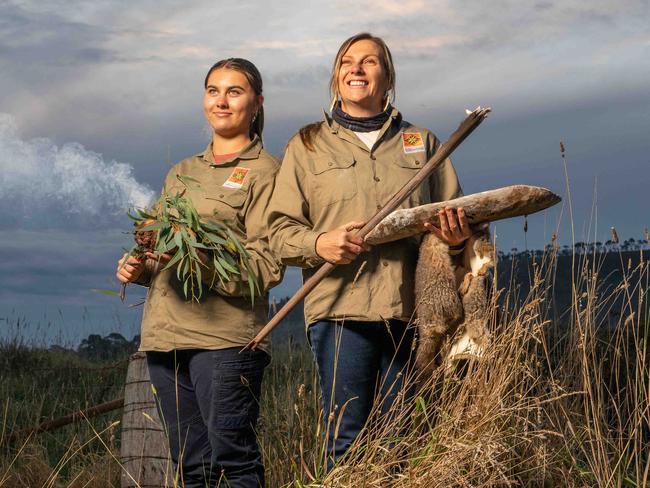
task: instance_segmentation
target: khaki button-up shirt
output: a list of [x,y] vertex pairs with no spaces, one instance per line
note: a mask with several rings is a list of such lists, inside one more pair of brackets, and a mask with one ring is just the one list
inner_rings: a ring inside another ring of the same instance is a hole
[[[175,268],[162,271],[155,261],[148,260],[137,283],[150,286],[144,307],[140,349],[144,351],[165,351],[190,348],[217,349],[242,346],[248,343],[266,322],[268,317],[268,290],[282,279],[283,268],[271,253],[269,247],[266,210],[273,191],[275,175],[279,167],[279,161],[265,151],[260,140],[256,137],[239,155],[215,165],[211,143],[204,152],[182,161],[172,168],[165,180],[165,191],[172,194],[184,190],[191,199],[200,217],[207,220],[229,221],[230,227],[244,244],[250,255],[250,262],[263,295],[255,297],[253,306],[247,294],[248,286],[246,282],[229,282],[221,285],[210,270],[202,272],[205,284],[214,283],[212,289],[204,285],[200,303],[189,301],[184,296],[182,282],[177,279]],[[189,176],[199,181],[199,186],[189,181],[187,188],[178,180],[177,175]],[[265,342],[259,346],[266,350],[269,344]]]
[[[319,235],[354,220],[367,221],[424,165],[437,149],[439,142],[431,132],[404,122],[396,108],[380,131],[378,138],[371,150],[352,132],[326,116],[313,140],[314,152],[307,149],[299,136],[294,136],[288,144],[269,209],[271,246],[285,264],[303,267],[303,280],[308,279],[324,261],[315,252],[315,242]],[[351,264],[338,266],[305,298],[305,318],[307,324],[324,319],[346,319],[360,321],[377,321],[387,319],[410,320],[414,310],[414,277],[418,254],[419,238],[410,238],[374,246],[370,252],[363,253]],[[399,208],[406,208],[461,196],[461,189],[451,162],[446,160]]]

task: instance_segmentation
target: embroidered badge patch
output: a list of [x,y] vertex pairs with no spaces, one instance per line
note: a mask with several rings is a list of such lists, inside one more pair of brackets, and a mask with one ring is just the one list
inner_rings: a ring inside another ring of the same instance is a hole
[[235,167],[233,171],[229,177],[222,186],[229,188],[239,189],[241,188],[248,173],[250,169],[239,167]]
[[402,137],[403,149],[405,153],[425,152],[425,148],[423,138],[419,132],[411,133],[403,132]]

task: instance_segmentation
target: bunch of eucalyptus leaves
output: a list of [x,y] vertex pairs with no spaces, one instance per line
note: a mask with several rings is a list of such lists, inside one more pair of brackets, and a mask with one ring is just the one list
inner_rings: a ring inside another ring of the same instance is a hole
[[246,281],[252,302],[259,289],[256,277],[250,266],[250,255],[230,227],[229,222],[220,220],[216,214],[209,220],[200,218],[191,200],[185,193],[192,184],[194,189],[200,189],[198,181],[188,176],[176,175],[185,188],[175,193],[163,191],[159,198],[150,209],[137,209],[135,215],[128,213],[129,217],[134,221],[134,237],[136,244],[128,253],[133,256],[142,257],[148,252],[158,256],[165,254],[171,257],[163,269],[175,268],[177,277],[183,284],[183,291],[186,299],[198,302],[203,294],[204,286],[203,276],[205,272],[213,269],[211,282],[206,285],[212,289],[218,280],[222,285],[233,280],[238,281],[243,288]]

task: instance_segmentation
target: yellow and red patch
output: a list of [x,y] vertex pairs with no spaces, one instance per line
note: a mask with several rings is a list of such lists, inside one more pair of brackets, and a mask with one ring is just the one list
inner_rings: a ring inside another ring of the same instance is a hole
[[223,187],[239,189],[243,186],[246,177],[249,171],[249,168],[235,167],[233,171],[226,181],[224,182]]
[[411,133],[405,131],[402,135],[402,139],[403,149],[405,153],[425,152],[425,148],[424,143],[422,136],[419,132]]

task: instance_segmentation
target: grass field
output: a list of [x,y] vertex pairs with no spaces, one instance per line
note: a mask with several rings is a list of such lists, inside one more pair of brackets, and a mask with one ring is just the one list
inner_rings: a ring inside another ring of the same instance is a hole
[[[518,290],[510,276],[497,276],[491,325],[493,337],[489,353],[479,361],[451,370],[440,370],[431,381],[430,394],[406,400],[382,422],[374,422],[354,446],[347,459],[328,473],[323,472],[322,431],[328,427],[322,416],[314,367],[304,344],[278,345],[265,379],[259,434],[266,461],[268,486],[433,487],[464,486],[469,487],[510,486],[641,487],[650,485],[650,379],[649,328],[647,308],[648,264],[642,250],[634,264],[618,253],[623,275],[607,283],[602,274],[603,253],[577,253],[558,264],[557,252],[550,251],[530,261],[526,298],[514,299]],[[118,397],[124,382],[126,363],[118,359],[107,362],[87,361],[70,352],[41,350],[16,340],[0,345],[2,447],[0,451],[0,487],[96,487],[119,486],[119,411],[9,445],[5,440],[11,432],[38,424],[43,420]],[[561,275],[569,309],[558,308],[553,289]],[[329,428],[336,428],[336,418],[331,418]]]

